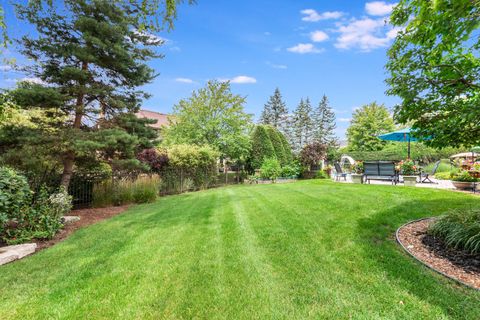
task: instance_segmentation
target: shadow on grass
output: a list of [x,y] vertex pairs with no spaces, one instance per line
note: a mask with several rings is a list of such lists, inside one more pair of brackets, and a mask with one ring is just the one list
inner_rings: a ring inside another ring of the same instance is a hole
[[473,206],[480,206],[480,200],[472,198],[447,197],[443,199],[433,200],[423,200],[413,199],[395,207],[390,208],[358,221],[358,234],[363,255],[374,267],[385,274],[389,285],[398,287],[426,302],[442,309],[444,313],[450,316],[465,319],[480,319],[480,294],[471,289],[462,286],[451,280],[447,279],[422,265],[404,252],[396,242],[395,233],[400,226],[412,220],[439,215],[452,208],[469,208]]

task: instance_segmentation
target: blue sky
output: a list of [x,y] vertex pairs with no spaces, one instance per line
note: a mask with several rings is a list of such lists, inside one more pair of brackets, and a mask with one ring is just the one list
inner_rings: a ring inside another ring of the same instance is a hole
[[[258,117],[265,103],[276,87],[280,88],[290,110],[294,109],[301,98],[309,97],[314,104],[318,103],[322,95],[326,93],[337,116],[337,135],[343,139],[353,110],[361,105],[374,101],[393,107],[398,100],[385,95],[385,77],[386,51],[397,31],[385,23],[394,1],[371,1],[349,0],[336,1],[322,0],[260,0],[226,1],[198,0],[196,6],[181,5],[174,31],[158,34],[167,41],[161,51],[166,58],[150,63],[161,75],[145,88],[153,96],[144,103],[144,108],[166,113],[170,112],[174,104],[205,84],[208,79],[231,79],[232,91],[247,97],[246,111]],[[0,88],[12,87],[16,80],[27,76],[10,71],[4,66],[0,66]],[[16,20],[8,6],[6,12],[10,35],[31,32],[31,28]],[[16,58],[15,49],[11,47],[4,55]]]

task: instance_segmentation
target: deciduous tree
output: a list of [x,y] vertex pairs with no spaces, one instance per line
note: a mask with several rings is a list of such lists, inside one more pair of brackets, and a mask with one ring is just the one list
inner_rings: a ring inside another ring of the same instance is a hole
[[402,102],[395,108],[395,120],[404,124],[410,122],[420,137],[431,138],[425,142],[436,147],[480,144],[480,40],[478,36],[480,25],[480,0],[401,0],[391,14],[391,23],[400,30],[393,44],[388,52],[389,60],[386,67],[389,72],[387,82],[389,86],[388,94],[400,97]]
[[384,105],[380,105],[375,102],[373,102],[354,111],[350,125],[347,130],[348,146],[352,151],[371,151],[380,150],[385,146],[386,142],[379,139],[377,136],[384,133],[394,130],[394,122],[388,110]]

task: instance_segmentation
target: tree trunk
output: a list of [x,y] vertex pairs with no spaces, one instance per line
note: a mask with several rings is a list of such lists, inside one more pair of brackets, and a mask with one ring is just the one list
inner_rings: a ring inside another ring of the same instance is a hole
[[[75,160],[75,154],[74,150],[70,150],[66,152],[63,161],[63,170],[61,180],[61,185],[67,189],[68,189],[71,179],[73,172],[73,168]],[[75,115],[73,126],[74,129],[81,129],[81,123],[84,110],[84,94],[83,90],[80,90],[77,96],[76,102]],[[87,72],[88,66],[88,62],[82,62],[82,70]],[[85,83],[80,83],[81,88]]]

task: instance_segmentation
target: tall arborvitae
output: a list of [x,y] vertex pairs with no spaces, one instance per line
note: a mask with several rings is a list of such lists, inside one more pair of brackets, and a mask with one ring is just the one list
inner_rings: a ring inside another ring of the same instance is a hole
[[285,121],[286,116],[288,112],[286,105],[282,98],[279,88],[276,88],[274,94],[270,97],[268,101],[264,106],[261,117],[260,122],[262,124],[270,125],[278,129],[282,128],[283,121]]
[[24,55],[35,62],[28,70],[31,76],[39,78],[41,82],[22,85],[14,96],[19,98],[17,102],[29,107],[57,107],[69,120],[62,125],[62,151],[58,154],[63,164],[62,185],[68,186],[71,178],[76,159],[86,154],[95,155],[102,147],[108,150],[124,141],[129,133],[114,120],[119,114],[136,112],[142,100],[149,95],[137,89],[151,81],[157,74],[145,63],[152,58],[159,57],[151,47],[160,45],[163,40],[147,32],[155,30],[144,20],[154,13],[142,14],[142,1],[104,1],[82,0],[45,1],[38,0],[15,5],[19,18],[30,23],[37,31],[36,36],[26,35],[19,41]]
[[312,118],[312,109],[309,98],[305,100],[302,99],[294,112],[293,121],[293,128],[295,140],[292,146],[295,153],[299,153],[303,147],[313,141],[314,125]]
[[328,98],[324,94],[322,99],[313,113],[314,127],[314,140],[323,144],[330,145],[335,145],[337,141],[337,137],[335,136],[336,120],[335,114],[332,109],[329,105]]

